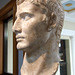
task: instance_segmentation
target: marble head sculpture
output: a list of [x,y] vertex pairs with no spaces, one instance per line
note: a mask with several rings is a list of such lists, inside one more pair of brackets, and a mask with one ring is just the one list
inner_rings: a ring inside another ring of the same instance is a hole
[[16,35],[17,47],[18,50],[22,50],[25,51],[25,55],[23,60],[23,64],[21,68],[21,75],[54,75],[56,73],[58,66],[60,58],[59,55],[59,46],[61,31],[63,26],[64,14],[63,8],[60,2],[61,1],[55,0],[17,0],[17,8],[16,17],[17,17],[12,29],[13,29],[13,33],[14,31]]

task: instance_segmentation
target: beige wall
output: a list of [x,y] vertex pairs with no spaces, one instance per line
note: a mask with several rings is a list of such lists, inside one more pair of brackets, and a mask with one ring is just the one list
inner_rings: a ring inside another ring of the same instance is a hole
[[63,29],[75,30],[75,22],[65,21],[64,20],[64,24]]

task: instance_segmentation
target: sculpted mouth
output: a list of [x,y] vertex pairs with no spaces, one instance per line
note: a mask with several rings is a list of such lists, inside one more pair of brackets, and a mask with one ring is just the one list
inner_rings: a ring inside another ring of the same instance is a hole
[[16,41],[19,42],[23,41],[23,38],[17,38]]
[[24,39],[26,37],[16,37],[16,39],[20,39],[20,38]]
[[16,36],[16,41],[19,42],[24,40],[26,38],[21,36],[22,37],[18,36]]

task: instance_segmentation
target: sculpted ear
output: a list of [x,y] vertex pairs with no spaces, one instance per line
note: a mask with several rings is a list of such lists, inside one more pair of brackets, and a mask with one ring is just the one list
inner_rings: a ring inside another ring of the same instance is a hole
[[49,17],[48,22],[48,31],[50,31],[54,28],[56,27],[56,18],[57,20],[56,14],[52,13],[51,14]]

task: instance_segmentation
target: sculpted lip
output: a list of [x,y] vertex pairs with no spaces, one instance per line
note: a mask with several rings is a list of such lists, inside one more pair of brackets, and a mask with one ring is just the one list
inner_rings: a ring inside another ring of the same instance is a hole
[[19,42],[24,40],[22,39],[24,39],[26,38],[21,36],[20,38],[20,36],[16,36],[16,41]]
[[16,39],[17,42],[19,42],[23,40],[23,38],[20,38]]
[[26,38],[24,36],[20,35],[16,35],[16,39],[22,38]]

